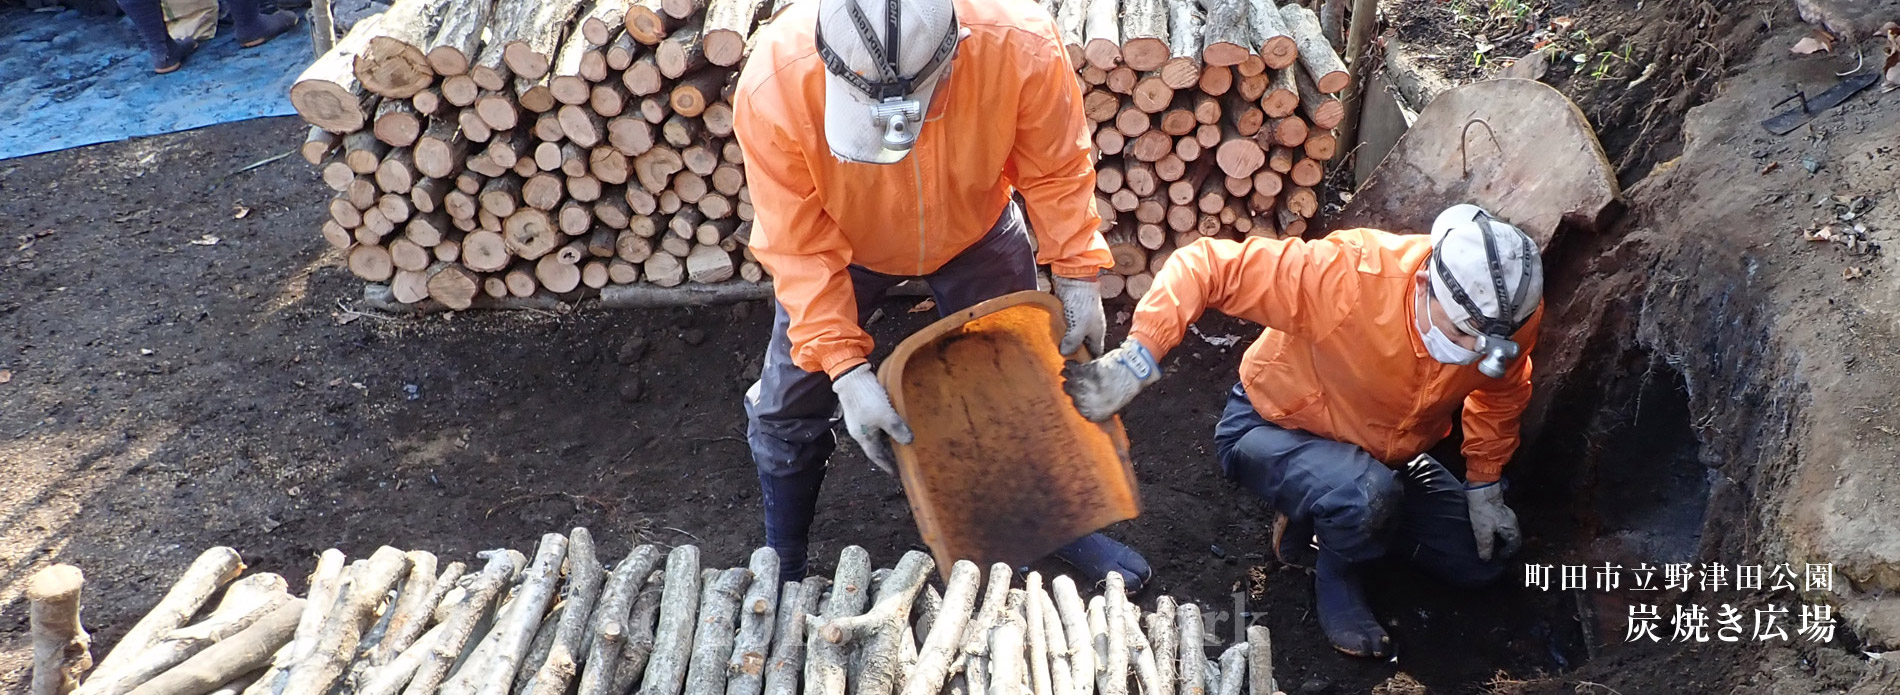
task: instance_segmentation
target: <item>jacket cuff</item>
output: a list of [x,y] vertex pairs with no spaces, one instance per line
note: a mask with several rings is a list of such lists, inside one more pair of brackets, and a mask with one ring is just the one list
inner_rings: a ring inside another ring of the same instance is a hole
[[1158,337],[1138,328],[1129,333],[1129,338],[1135,340],[1148,350],[1154,359],[1159,362],[1177,345],[1163,341]]
[[1105,266],[1087,263],[1083,264],[1051,263],[1051,270],[1053,274],[1063,277],[1086,280],[1096,280]]
[[1496,482],[1501,478],[1502,465],[1498,463],[1473,461],[1467,460],[1467,484],[1480,484]]
[[831,378],[835,380],[854,367],[869,363],[865,356],[846,352],[840,352],[833,354],[820,356],[821,369]]

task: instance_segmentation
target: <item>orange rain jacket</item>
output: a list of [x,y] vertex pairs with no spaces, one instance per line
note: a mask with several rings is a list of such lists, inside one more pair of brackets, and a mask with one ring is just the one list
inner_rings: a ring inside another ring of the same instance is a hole
[[1390,466],[1399,467],[1447,436],[1462,403],[1467,478],[1474,483],[1495,481],[1519,443],[1519,418],[1531,395],[1531,352],[1544,313],[1541,305],[1514,338],[1523,352],[1500,380],[1480,374],[1476,365],[1444,365],[1429,355],[1415,326],[1415,276],[1431,253],[1427,235],[1397,235],[1369,229],[1347,229],[1318,240],[1252,238],[1244,242],[1203,239],[1173,254],[1137,307],[1131,334],[1158,357],[1178,345],[1189,325],[1208,307],[1268,327],[1247,351],[1240,366],[1241,383],[1258,414],[1276,424],[1359,446]]
[[1080,89],[1048,12],[1029,0],[954,0],[957,18],[972,33],[959,46],[950,72],[909,156],[895,165],[844,163],[831,155],[824,136],[824,67],[815,50],[816,2],[794,2],[759,32],[735,91],[735,134],[744,149],[748,187],[756,213],[750,242],[753,253],[774,279],[776,296],[788,313],[792,360],[800,368],[837,375],[865,361],[874,343],[857,322],[857,308],[847,266],[854,265],[891,276],[929,275],[988,233],[1015,189],[1022,193],[1037,243],[1037,260],[1062,276],[1092,278],[1112,263],[1093,204],[1094,171]]

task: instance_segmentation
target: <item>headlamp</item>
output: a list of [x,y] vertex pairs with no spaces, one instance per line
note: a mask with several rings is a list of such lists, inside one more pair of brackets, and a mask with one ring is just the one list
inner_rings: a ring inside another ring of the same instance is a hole
[[883,144],[886,149],[901,151],[911,149],[917,138],[917,132],[922,121],[922,104],[915,99],[888,98],[871,107],[874,123],[883,130]]

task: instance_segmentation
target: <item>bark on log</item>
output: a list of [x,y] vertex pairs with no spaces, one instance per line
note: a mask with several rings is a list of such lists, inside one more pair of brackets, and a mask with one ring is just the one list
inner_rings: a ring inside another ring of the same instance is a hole
[[[1107,622],[1107,658],[1102,676],[1103,684],[1099,687],[1103,695],[1125,695],[1127,691],[1130,652],[1127,637],[1128,627],[1132,622],[1125,594],[1122,575],[1118,572],[1109,572],[1105,577],[1104,601],[1105,605],[1104,618]],[[1145,266],[1145,253],[1141,265]],[[1137,274],[1146,267],[1136,269]]]
[[353,70],[353,61],[364,49],[371,38],[382,33],[379,27],[383,15],[379,13],[360,20],[336,46],[316,60],[300,74],[290,89],[290,98],[294,108],[306,122],[334,133],[351,133],[363,128],[376,100],[375,95],[364,89]]
[[632,4],[632,0],[596,0],[582,15],[577,25],[588,43],[597,48],[611,45],[624,32],[625,17]]
[[1276,10],[1274,0],[1241,0],[1248,5],[1244,11],[1254,40],[1251,45],[1268,67],[1276,70],[1286,68],[1294,63],[1306,48],[1299,43],[1288,27],[1288,21],[1283,18],[1283,11]]
[[29,602],[29,621],[33,650],[30,695],[68,695],[77,685],[79,676],[91,667],[90,637],[80,620],[81,596],[84,583],[84,575],[76,566],[57,564],[36,572],[28,582],[25,595]]
[[424,120],[410,101],[402,99],[385,99],[378,106],[373,126],[375,137],[392,147],[402,148],[411,146],[420,135]]
[[567,578],[563,586],[563,597],[560,621],[546,657],[539,664],[532,681],[532,695],[561,695],[577,673],[583,658],[583,641],[595,606],[602,592],[602,583],[605,577],[604,570],[596,555],[590,533],[584,527],[577,527],[569,534],[567,554]]
[[[687,672],[696,626],[693,614],[700,596],[698,548],[689,545],[677,547],[669,553],[660,612],[660,621],[652,654],[646,666],[647,674],[641,685],[640,695],[677,695]],[[656,276],[655,270],[665,271],[664,263],[655,264],[664,255],[648,259],[644,274],[651,278]],[[675,258],[672,276],[672,282],[677,285],[678,263]]]
[[1247,20],[1248,0],[1209,0],[1202,36],[1202,60],[1209,67],[1225,67],[1237,65],[1253,52],[1254,43],[1250,25]]
[[812,576],[797,584],[787,583],[785,594],[781,598],[782,607],[780,626],[776,631],[779,635],[766,670],[764,695],[797,695],[800,690],[807,643],[807,625],[812,622],[827,580],[821,576]]
[[1121,10],[1121,54],[1123,62],[1131,69],[1144,72],[1158,69],[1170,59],[1168,9],[1163,0],[1124,0]]
[[853,674],[854,679],[852,695],[891,695],[899,684],[898,675],[901,651],[899,647],[910,621],[909,616],[916,597],[934,566],[934,562],[926,552],[909,551],[878,587],[876,600],[870,609],[861,614],[828,619],[818,630],[827,649],[835,649],[847,644],[858,644],[857,672]]
[[[1133,610],[1124,611],[1125,626],[1124,633],[1128,648],[1130,663],[1143,694],[1158,693],[1163,690],[1157,657],[1150,641],[1143,632],[1137,615],[1140,611],[1138,607]],[[1128,278],[1126,289],[1131,298],[1138,300],[1153,286],[1153,275],[1144,271]]]
[[[672,32],[655,48],[654,55],[662,76],[669,79],[678,79],[707,65],[708,61],[704,53],[701,34],[703,26],[699,21],[693,21]],[[714,71],[722,74],[728,71]],[[718,91],[715,86],[713,93]]]
[[[669,105],[674,113],[690,118],[699,117],[717,98],[728,77],[728,71],[709,68],[677,80],[669,93]],[[662,44],[661,50],[664,51],[667,44]],[[668,75],[668,77],[678,77],[678,75]]]
[[364,130],[347,135],[344,139],[344,160],[352,172],[358,175],[372,175],[380,164],[382,159],[390,150],[389,146],[378,140],[372,131]]
[[652,46],[657,44],[671,33],[680,24],[679,20],[662,11],[661,0],[634,0],[625,17],[625,27],[628,34],[641,44]]
[[1320,130],[1329,130],[1339,125],[1345,114],[1344,105],[1338,98],[1330,94],[1323,94],[1304,70],[1293,70],[1301,109],[1310,124]]
[[1272,650],[1269,630],[1266,626],[1254,625],[1247,628],[1248,670],[1249,695],[1275,695],[1277,688],[1272,671]]
[[403,552],[384,545],[376,551],[367,562],[351,569],[347,591],[338,598],[336,606],[327,617],[317,638],[315,647],[307,657],[294,663],[289,669],[283,695],[323,695],[339,682],[356,654],[363,631],[375,620],[375,609],[408,569],[409,559]]
[[1179,652],[1179,684],[1178,695],[1206,695],[1205,662],[1203,643],[1203,626],[1199,607],[1192,603],[1184,603],[1179,606],[1177,623],[1180,631]]
[[1063,574],[1051,580],[1051,588],[1067,642],[1072,651],[1071,660],[1072,682],[1078,695],[1088,695],[1095,690],[1096,656],[1093,648],[1085,609],[1072,579]]
[[215,592],[242,572],[244,565],[236,551],[228,547],[218,546],[206,550],[196,558],[153,609],[138,621],[100,662],[76,692],[83,695],[101,692],[137,661],[139,656],[168,634],[181,626],[204,605]]
[[1085,32],[1088,14],[1089,0],[1069,0],[1062,3],[1054,15],[1059,35],[1063,42],[1070,65],[1076,68],[1082,68],[1085,64],[1084,48],[1087,41]]
[[578,695],[606,695],[611,692],[625,651],[633,646],[627,639],[634,628],[630,605],[657,564],[660,556],[658,548],[652,545],[641,545],[616,564],[603,589],[592,620],[594,637],[588,651],[584,672],[578,685]]
[[1172,89],[1181,90],[1194,86],[1200,79],[1202,42],[1204,19],[1195,0],[1167,0],[1169,19],[1169,59],[1159,70],[1164,83]]
[[1350,85],[1351,79],[1338,55],[1325,38],[1317,17],[1312,10],[1292,3],[1280,8],[1279,12],[1290,34],[1298,46],[1298,61],[1321,92],[1329,94],[1340,92]]
[[704,53],[711,64],[724,67],[736,66],[744,55],[748,39],[764,5],[763,0],[712,0],[706,7],[703,37]]
[[432,71],[440,76],[460,76],[466,73],[480,46],[482,31],[487,25],[494,6],[493,0],[473,0],[469,2],[453,5],[443,18],[440,26],[434,35],[423,48]]
[[539,80],[549,73],[553,62],[583,0],[536,0],[528,5],[533,13],[527,15],[525,25],[509,25],[501,22],[512,17],[496,17],[501,29],[490,26],[503,48],[503,57],[510,71],[517,77],[532,81]]
[[1302,104],[1296,76],[1301,70],[1290,67],[1283,69],[1272,71],[1267,91],[1261,98],[1260,103],[1261,107],[1270,118],[1282,118],[1293,114]]
[[756,549],[751,555],[748,567],[754,579],[740,605],[739,628],[728,663],[728,678],[725,695],[762,695],[766,658],[776,626],[775,610],[778,603],[780,586],[778,581],[779,559],[776,551],[768,547]]
[[[685,692],[689,695],[717,695],[724,692],[727,680],[726,664],[732,654],[736,628],[735,621],[743,595],[753,576],[747,568],[731,568],[718,573],[702,589],[690,660],[685,683]],[[708,249],[724,260],[730,278],[730,256],[716,247],[698,247],[692,254],[699,255],[699,249]],[[697,270],[694,257],[687,258],[689,277]]]
[[544,534],[538,546],[533,563],[522,573],[520,583],[506,611],[496,619],[492,651],[485,662],[470,658],[468,684],[478,695],[506,695],[553,599],[560,567],[567,550],[567,538],[559,534]]
[[454,310],[464,310],[470,307],[476,294],[480,291],[480,279],[472,272],[450,260],[446,260],[441,266],[431,270],[425,286],[429,297]]
[[959,561],[952,566],[941,605],[926,635],[925,642],[912,669],[910,679],[904,684],[902,695],[936,695],[952,672],[952,660],[961,650],[965,629],[975,602],[981,571],[973,562]]
[[429,86],[435,78],[435,72],[427,63],[424,49],[439,30],[445,14],[453,4],[451,0],[396,0],[383,14],[378,26],[378,34],[370,38],[362,51],[353,60],[353,71],[366,90],[389,99],[408,99]]
[[554,55],[545,83],[551,97],[560,104],[572,105],[585,103],[590,95],[593,81],[584,76],[583,63],[594,62],[600,69],[594,72],[604,75],[604,63],[577,23],[575,31],[570,32],[564,39]]
[[1220,685],[1216,695],[1240,695],[1245,681],[1247,645],[1244,641],[1232,645],[1222,653],[1219,662],[1221,666]]
[[1122,61],[1120,31],[1117,19],[1119,13],[1118,0],[1088,0],[1084,30],[1086,41],[1083,52],[1084,58],[1089,65],[1105,71],[1112,69]]
[[131,691],[132,695],[193,695],[209,692],[241,676],[264,667],[278,650],[290,641],[306,605],[305,600],[293,598],[279,604],[276,608],[241,631],[212,645],[184,662]]
[[[1156,666],[1155,691],[1148,695],[1173,695],[1175,691],[1178,635],[1175,624],[1176,608],[1174,598],[1165,595],[1157,598],[1154,612],[1148,616],[1148,640],[1152,649]],[[1158,273],[1160,268],[1151,266],[1151,270]]]
[[[1298,116],[1291,116],[1272,121],[1272,138],[1273,142],[1286,147],[1297,147],[1303,144],[1308,134],[1309,130],[1307,123]],[[1267,133],[1263,127],[1262,134]]]

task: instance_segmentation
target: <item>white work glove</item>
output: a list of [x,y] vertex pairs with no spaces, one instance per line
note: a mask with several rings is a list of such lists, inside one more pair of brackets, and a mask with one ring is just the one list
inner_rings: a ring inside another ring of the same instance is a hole
[[867,364],[860,364],[834,380],[833,389],[837,395],[843,412],[847,430],[874,464],[885,473],[895,475],[895,458],[891,440],[907,444],[913,443],[913,435],[907,424],[895,410],[885,389],[877,380]]
[[1063,305],[1066,331],[1059,345],[1060,354],[1069,355],[1085,344],[1089,349],[1089,356],[1101,357],[1105,346],[1106,326],[1105,315],[1098,280],[1069,278],[1057,275],[1052,279],[1053,292]]
[[[1493,558],[1495,546],[1500,557],[1506,557],[1515,553],[1519,547],[1521,536],[1515,513],[1502,501],[1503,486],[1495,482],[1466,487],[1465,491],[1470,519],[1476,541],[1478,553],[1481,559],[1489,561]],[[1496,544],[1501,540],[1501,547]]]
[[1081,413],[1091,421],[1105,421],[1129,403],[1141,389],[1159,380],[1161,371],[1151,353],[1133,338],[1128,338],[1118,347],[1100,358],[1083,364],[1066,366],[1063,371],[1065,379],[1064,387]]

